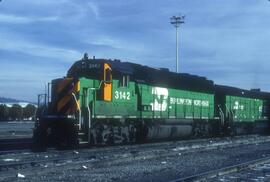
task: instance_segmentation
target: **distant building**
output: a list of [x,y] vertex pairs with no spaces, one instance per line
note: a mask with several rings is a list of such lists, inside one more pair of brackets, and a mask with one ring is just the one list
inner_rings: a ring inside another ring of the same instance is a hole
[[8,107],[12,107],[12,105],[17,104],[21,106],[23,108],[25,108],[28,104],[35,105],[33,106],[37,107],[37,105],[31,103],[25,102],[11,102],[1,103],[0,101],[0,105],[4,105]]

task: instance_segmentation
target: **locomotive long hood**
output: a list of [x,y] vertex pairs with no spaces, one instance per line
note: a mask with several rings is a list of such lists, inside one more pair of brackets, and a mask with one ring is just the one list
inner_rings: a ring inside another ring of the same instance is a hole
[[76,78],[84,77],[94,79],[100,79],[99,76],[102,72],[104,63],[109,64],[112,69],[113,77],[115,79],[120,79],[124,75],[129,75],[131,80],[139,83],[143,83],[161,87],[168,87],[178,89],[182,89],[186,90],[203,92],[210,93],[214,93],[214,84],[212,80],[209,80],[205,77],[198,76],[185,73],[179,73],[171,72],[167,69],[163,68],[153,68],[146,66],[128,62],[121,62],[120,60],[100,59],[83,59],[74,63],[70,69],[68,70],[67,77],[78,77]]

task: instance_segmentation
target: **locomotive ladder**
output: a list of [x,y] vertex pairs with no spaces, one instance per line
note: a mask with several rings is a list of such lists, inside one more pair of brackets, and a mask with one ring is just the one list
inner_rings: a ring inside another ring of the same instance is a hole
[[[78,134],[79,144],[82,145],[86,145],[90,144],[91,138],[91,134],[90,130],[91,126],[91,110],[89,106],[89,101],[88,92],[90,88],[87,88],[87,90],[86,94],[83,92],[84,95],[83,95],[86,100],[87,105],[85,109],[83,110],[81,110],[80,105],[78,102],[77,98],[76,100],[76,95],[73,93],[72,92],[73,97],[76,102],[78,111],[78,120],[77,118]],[[84,116],[86,117],[81,117]]]

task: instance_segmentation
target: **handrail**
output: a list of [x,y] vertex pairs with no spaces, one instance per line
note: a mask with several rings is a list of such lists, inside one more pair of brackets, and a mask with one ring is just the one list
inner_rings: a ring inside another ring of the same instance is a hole
[[91,119],[91,111],[89,105],[89,90],[93,90],[95,95],[96,93],[96,91],[101,89],[102,84],[107,82],[103,80],[102,79],[98,87],[97,88],[91,87],[92,88],[88,87],[87,90],[87,96],[86,94],[87,100],[86,98],[87,104],[88,120],[88,141],[90,144],[91,140],[91,133],[90,131],[92,122]]
[[82,126],[81,119],[81,111],[80,106],[77,99],[75,94],[72,92],[72,95],[76,103],[77,107],[77,108],[79,111],[79,130],[81,130],[81,124]]
[[87,88],[87,97],[86,101],[87,99],[87,104],[88,118],[88,141],[90,145],[91,139],[91,131],[90,133],[91,125],[91,111],[89,107],[89,89],[93,89],[91,88]]
[[232,117],[233,119],[234,117],[234,113],[230,110],[228,108],[226,104],[225,103],[225,107],[228,112]]
[[91,88],[89,89],[96,90],[100,90],[102,85],[102,83],[112,83],[110,80],[110,82],[103,80],[102,79],[98,87],[99,88]]
[[219,111],[221,118],[221,123],[223,127],[224,125],[224,113],[221,108],[220,105],[218,105]]

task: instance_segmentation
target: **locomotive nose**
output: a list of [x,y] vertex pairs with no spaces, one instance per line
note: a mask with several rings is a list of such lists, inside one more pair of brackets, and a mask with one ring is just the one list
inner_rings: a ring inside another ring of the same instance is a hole
[[76,79],[72,78],[63,78],[55,81],[53,84],[55,92],[52,92],[52,97],[56,112],[60,115],[70,115],[75,114],[76,110],[80,107],[80,100],[79,96],[80,88],[80,81]]

